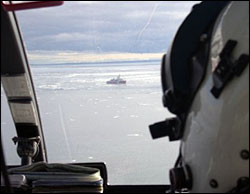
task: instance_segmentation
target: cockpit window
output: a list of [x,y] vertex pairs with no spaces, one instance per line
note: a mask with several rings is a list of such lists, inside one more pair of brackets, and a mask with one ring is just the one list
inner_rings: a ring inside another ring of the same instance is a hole
[[16,136],[15,125],[12,118],[8,103],[6,97],[6,95],[2,86],[1,84],[1,139],[4,150],[4,152],[6,159],[6,163],[8,163],[8,165],[16,165],[20,164],[20,160],[17,154],[16,150],[16,146],[12,140],[13,137]]
[[20,11],[16,13],[22,34],[32,72],[33,79],[39,106],[49,162],[106,162],[110,184],[168,184],[168,170],[173,166],[178,153],[179,143],[170,143],[165,138],[153,141],[148,130],[148,124],[173,116],[162,107],[161,98],[162,94],[160,78],[160,69],[161,59],[169,46],[178,27],[196,2],[160,2],[154,1],[150,2],[136,2],[79,1],[75,2],[65,2],[63,6],[57,7]]

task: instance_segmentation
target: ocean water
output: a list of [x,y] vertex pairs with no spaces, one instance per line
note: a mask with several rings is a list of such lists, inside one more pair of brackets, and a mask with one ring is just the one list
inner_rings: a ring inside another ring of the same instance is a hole
[[[160,62],[136,62],[132,63],[92,64],[58,65],[32,65],[32,73],[41,114],[42,123],[48,155],[49,162],[105,162],[108,169],[108,180],[110,184],[169,184],[168,170],[172,168],[177,157],[179,148],[179,142],[168,142],[168,138],[163,138],[156,140],[152,140],[148,127],[152,123],[163,120],[172,116],[162,105],[161,99],[162,93],[160,79]],[[14,127],[7,109],[6,100],[1,89],[1,108],[2,113],[1,124],[5,152],[8,164],[15,164],[20,162],[15,152],[15,147],[11,140],[14,135]],[[115,77],[119,75],[128,82],[126,85],[107,85],[105,82]]]

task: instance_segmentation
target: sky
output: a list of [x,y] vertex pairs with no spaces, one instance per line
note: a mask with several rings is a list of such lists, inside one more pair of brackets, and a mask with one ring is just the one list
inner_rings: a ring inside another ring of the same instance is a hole
[[192,6],[198,2],[176,1],[109,1],[65,1],[62,6],[30,10],[18,11],[17,14],[18,22],[20,26],[30,62],[32,64],[38,64],[88,62],[136,60],[140,60],[161,59],[162,55],[167,52],[169,46],[179,26],[191,10]]

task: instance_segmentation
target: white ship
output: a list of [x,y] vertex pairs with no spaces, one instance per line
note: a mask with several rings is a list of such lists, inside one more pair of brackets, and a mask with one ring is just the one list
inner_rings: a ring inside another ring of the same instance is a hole
[[114,78],[106,82],[108,84],[126,84],[126,80],[122,80],[124,79],[120,78],[120,75],[118,75],[117,78]]

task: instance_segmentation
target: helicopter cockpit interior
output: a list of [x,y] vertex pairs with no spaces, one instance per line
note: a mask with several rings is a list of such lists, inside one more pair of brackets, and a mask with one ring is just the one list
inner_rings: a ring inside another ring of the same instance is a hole
[[[109,173],[105,162],[92,162],[52,163],[48,162],[46,143],[36,92],[27,53],[17,20],[16,12],[22,10],[58,6],[63,6],[64,1],[43,1],[16,3],[9,1],[1,1],[1,82],[14,123],[16,132],[16,136],[10,139],[16,147],[16,153],[20,160],[20,165],[10,165],[6,163],[5,151],[2,141],[5,137],[1,135],[1,192],[6,193],[138,193],[213,192],[249,192],[249,66],[249,3],[224,1],[214,2],[205,1],[195,5],[180,26],[166,54],[162,56],[161,67],[161,84],[163,92],[162,103],[175,116],[154,124],[148,123],[149,128],[148,133],[155,139],[168,136],[170,142],[180,141],[180,151],[175,164],[169,171],[170,184],[153,184],[141,185],[137,184],[125,185],[115,185],[109,184],[108,177]],[[139,136],[139,134],[128,134],[132,136]],[[238,133],[234,132],[237,127]]]

